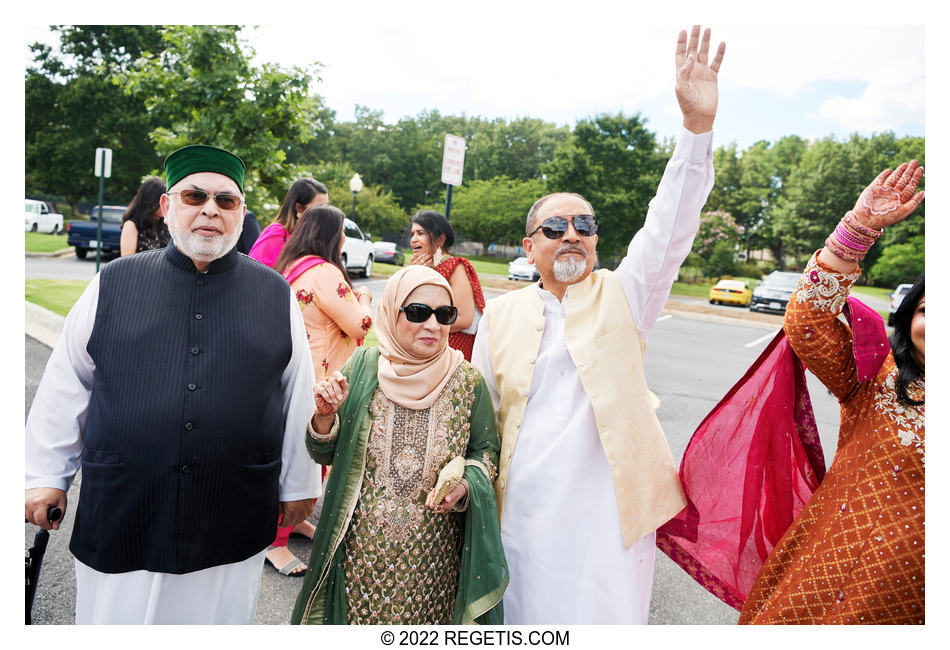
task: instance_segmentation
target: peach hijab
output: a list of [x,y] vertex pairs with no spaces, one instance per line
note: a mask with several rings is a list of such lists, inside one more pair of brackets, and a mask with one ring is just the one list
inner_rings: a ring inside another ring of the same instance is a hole
[[400,314],[399,310],[410,293],[420,286],[428,284],[446,288],[453,305],[454,296],[447,280],[435,270],[419,265],[410,265],[392,275],[385,286],[378,308],[375,323],[377,337],[379,341],[378,382],[386,397],[401,406],[415,410],[422,410],[430,407],[464,358],[461,351],[448,347],[447,336],[444,347],[432,356],[421,358],[410,353],[398,342],[396,335],[396,322]]

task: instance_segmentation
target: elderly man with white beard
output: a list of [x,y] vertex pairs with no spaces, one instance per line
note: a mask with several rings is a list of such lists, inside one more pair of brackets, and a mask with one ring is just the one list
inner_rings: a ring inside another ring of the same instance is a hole
[[171,153],[164,162],[168,189],[160,204],[173,241],[166,247],[111,261],[90,283],[69,314],[33,401],[26,428],[26,517],[46,530],[61,525],[48,520],[47,509],[54,506],[66,513],[66,492],[81,466],[82,476],[70,548],[76,560],[76,623],[252,624],[264,558],[280,513],[289,526],[307,518],[320,491],[317,470],[305,451],[304,438],[314,412],[314,376],[302,315],[283,277],[235,250],[246,208],[243,197],[244,163],[231,152],[204,145],[191,145]]
[[683,130],[641,228],[616,271],[594,270],[598,226],[592,205],[579,194],[557,193],[540,198],[528,212],[523,247],[540,272],[541,282],[489,301],[477,331],[472,360],[485,379],[497,411],[502,442],[495,489],[510,580],[504,599],[505,624],[630,624],[647,623],[655,557],[655,530],[685,507],[685,500],[667,442],[652,407],[644,376],[643,355],[647,333],[665,304],[678,268],[689,252],[699,224],[699,214],[713,184],[711,131],[718,102],[717,77],[725,46],[709,61],[709,29],[700,40],[700,27],[694,26],[689,38],[681,31],[676,46],[676,95],[683,114]]

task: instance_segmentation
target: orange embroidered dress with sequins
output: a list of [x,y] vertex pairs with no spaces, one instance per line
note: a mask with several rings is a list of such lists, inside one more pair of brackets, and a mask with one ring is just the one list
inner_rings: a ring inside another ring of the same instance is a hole
[[[874,379],[858,382],[849,328],[837,318],[859,273],[844,276],[824,267],[813,257],[788,305],[784,328],[794,351],[812,373],[840,400],[841,418],[837,450],[832,465],[816,491],[768,557],[742,609],[739,623],[858,624],[924,624],[924,406],[903,405],[897,399],[895,384],[897,369],[890,354]],[[909,386],[908,395],[915,401],[924,401],[924,377]]]
[[323,263],[306,270],[290,284],[304,319],[316,380],[319,381],[334,371],[339,370],[360,344],[372,325],[372,308],[360,304],[338,268],[329,263]]

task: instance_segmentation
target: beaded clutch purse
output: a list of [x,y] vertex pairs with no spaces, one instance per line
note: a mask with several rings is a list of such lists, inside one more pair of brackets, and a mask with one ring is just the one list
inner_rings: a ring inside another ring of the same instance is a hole
[[440,472],[434,490],[434,502],[436,505],[441,504],[447,494],[459,484],[462,480],[465,466],[465,459],[461,456],[457,456],[447,463]]

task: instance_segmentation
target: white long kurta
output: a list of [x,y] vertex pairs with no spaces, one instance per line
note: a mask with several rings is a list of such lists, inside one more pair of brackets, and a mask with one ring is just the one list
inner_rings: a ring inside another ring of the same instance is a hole
[[[246,560],[180,575],[140,571],[115,574],[102,573],[76,561],[77,587],[76,623],[203,623],[251,624],[254,618],[265,549]],[[82,436],[86,422],[95,366],[86,349],[94,323],[98,301],[99,277],[97,273],[67,316],[63,331],[49,359],[28,416],[26,428],[26,488],[51,487],[67,491],[81,464]],[[318,497],[321,493],[318,468],[310,458],[303,443],[307,423],[314,410],[313,393],[314,373],[301,312],[292,294],[289,301],[292,348],[291,358],[281,377],[285,423],[279,482],[279,501],[294,501]]]
[[[646,624],[648,617],[655,557],[655,533],[645,536],[624,550],[611,470],[601,443],[593,411],[565,342],[565,309],[554,295],[538,286],[544,305],[545,324],[524,415],[508,474],[501,535],[511,579],[504,597],[505,624]],[[629,244],[627,254],[617,269],[628,304],[643,341],[664,306],[680,263],[690,251],[692,236],[681,236],[697,231],[700,211],[713,184],[711,132],[699,135],[683,130],[648,212],[644,226]],[[491,358],[489,324],[482,318],[474,344],[472,361],[483,375],[497,410],[500,400]],[[562,300],[570,300],[570,286]]]

